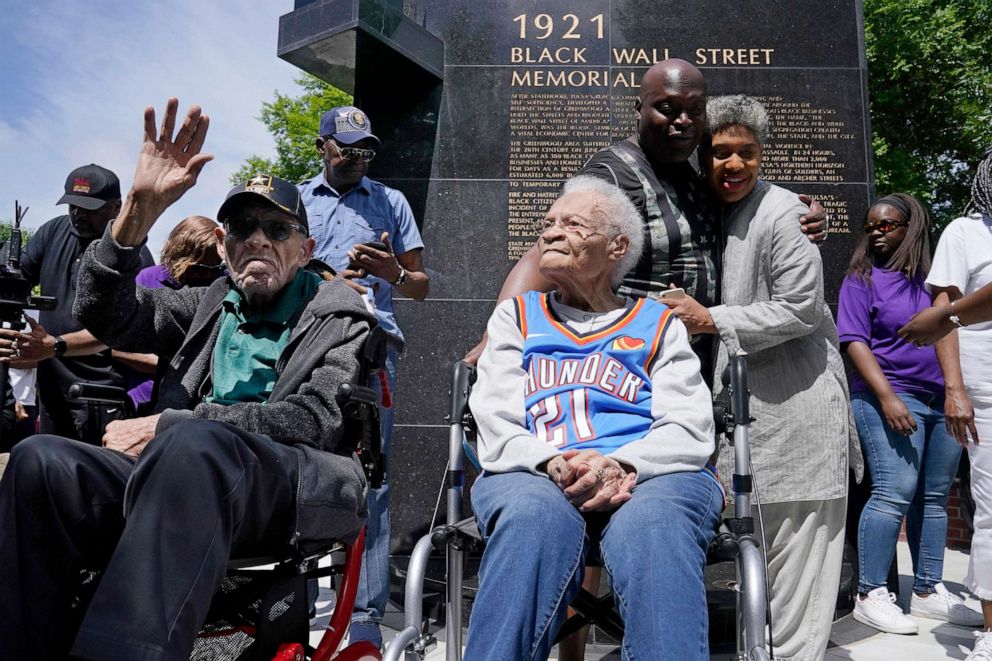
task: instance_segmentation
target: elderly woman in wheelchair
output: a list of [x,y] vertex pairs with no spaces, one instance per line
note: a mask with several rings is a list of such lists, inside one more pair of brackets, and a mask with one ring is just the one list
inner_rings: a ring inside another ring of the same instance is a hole
[[723,491],[706,463],[715,448],[711,400],[684,326],[665,305],[649,299],[625,299],[614,294],[614,287],[637,262],[642,250],[642,220],[621,190],[590,177],[575,177],[546,214],[539,241],[541,273],[557,285],[550,294],[532,292],[500,303],[488,324],[489,343],[481,358],[470,405],[479,428],[479,451],[483,472],[472,488],[472,503],[486,544],[465,656],[470,659],[546,659],[568,604],[579,589],[587,556],[597,556],[607,569],[625,627],[624,658],[708,659],[706,597],[703,576],[707,546],[713,538],[724,502]]

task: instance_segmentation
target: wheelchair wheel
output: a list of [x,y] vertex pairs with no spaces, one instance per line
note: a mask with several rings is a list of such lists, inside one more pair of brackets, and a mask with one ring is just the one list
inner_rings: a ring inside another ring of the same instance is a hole
[[746,659],[760,660],[769,658],[766,647],[766,630],[768,622],[767,612],[766,577],[763,557],[755,539],[749,536],[745,536],[739,539],[739,549],[737,558],[738,586],[738,650],[743,653]]

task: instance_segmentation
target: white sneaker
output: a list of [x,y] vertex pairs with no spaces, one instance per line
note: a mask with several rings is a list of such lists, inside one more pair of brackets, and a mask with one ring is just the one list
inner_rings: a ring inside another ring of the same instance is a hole
[[942,583],[936,583],[935,592],[923,599],[914,593],[911,600],[910,613],[915,616],[946,621],[952,624],[967,627],[979,627],[984,625],[984,619],[981,613],[969,607],[956,595],[950,593]]
[[896,603],[896,594],[889,593],[886,587],[882,586],[873,590],[863,599],[859,595],[855,600],[853,615],[854,619],[862,623],[888,633],[903,634],[918,634],[918,625],[903,613],[901,609]]
[[964,661],[992,661],[992,632],[983,631],[979,632],[975,631],[974,634],[976,638],[976,643],[974,648],[970,654],[966,657]]

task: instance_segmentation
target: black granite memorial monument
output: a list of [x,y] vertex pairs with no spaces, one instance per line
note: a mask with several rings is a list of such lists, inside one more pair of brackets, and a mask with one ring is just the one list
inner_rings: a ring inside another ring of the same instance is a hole
[[505,274],[536,239],[535,226],[561,185],[593,152],[632,133],[639,78],[650,65],[671,56],[686,59],[703,70],[711,94],[746,93],[763,99],[773,119],[772,139],[765,154],[764,178],[821,200],[833,219],[829,240],[823,247],[829,301],[833,302],[872,192],[862,14],[860,0],[818,0],[679,3],[657,0],[296,0],[295,10],[280,19],[279,56],[355,95],[356,103],[369,113],[384,144],[369,175],[406,193],[420,222],[432,281],[427,302],[398,301],[396,311],[409,343],[400,367],[393,452],[393,551],[405,553],[430,524],[445,472],[447,387],[450,366],[479,340]]

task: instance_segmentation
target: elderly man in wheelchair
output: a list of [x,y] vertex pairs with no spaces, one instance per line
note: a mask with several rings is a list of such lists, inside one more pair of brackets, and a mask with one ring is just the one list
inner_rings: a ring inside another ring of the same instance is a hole
[[[298,191],[290,182],[259,174],[231,190],[219,211],[218,245],[232,275],[208,287],[177,290],[135,288],[139,249],[156,219],[193,184],[210,155],[200,153],[209,121],[194,105],[174,136],[178,102],[171,98],[159,133],[153,108],[145,111],[143,144],[130,193],[117,219],[87,252],[80,267],[76,315],[103,343],[128,350],[153,351],[171,360],[162,380],[155,415],[114,423],[100,448],[52,436],[36,436],[16,446],[0,487],[0,659],[187,659],[232,556],[269,553],[310,540],[357,538],[364,524],[366,479],[355,455],[334,453],[344,445],[342,407],[335,398],[340,385],[358,379],[363,346],[374,321],[358,294],[341,281],[326,282],[304,269],[314,246]],[[102,571],[87,605],[79,586],[80,567]]]
[[557,285],[550,294],[533,292],[500,303],[488,324],[489,342],[478,363],[478,377],[469,402],[479,430],[479,456],[484,471],[472,488],[472,503],[486,543],[465,654],[467,659],[546,659],[568,604],[580,587],[587,554],[597,555],[607,569],[625,627],[623,658],[708,659],[707,612],[703,574],[708,544],[714,536],[724,501],[722,489],[706,462],[714,450],[712,403],[683,324],[659,301],[617,297],[615,287],[640,258],[643,242],[641,217],[622,191],[595,178],[575,177],[546,214],[539,242],[541,273]]

